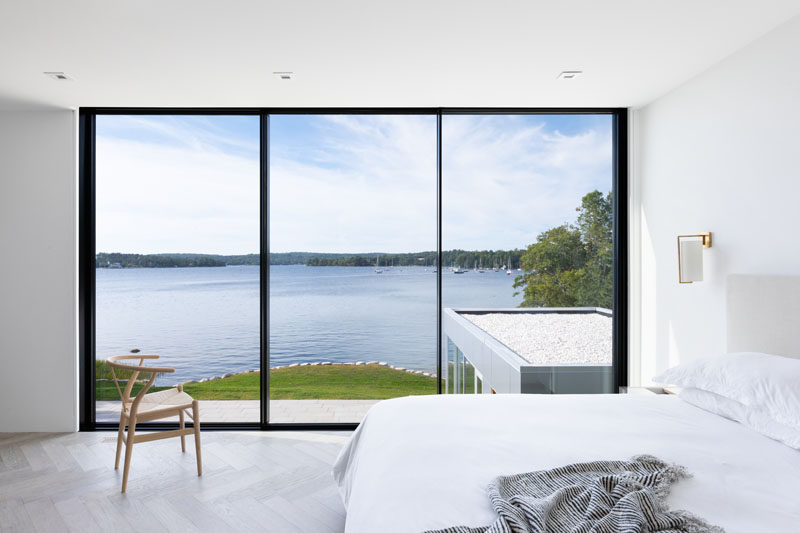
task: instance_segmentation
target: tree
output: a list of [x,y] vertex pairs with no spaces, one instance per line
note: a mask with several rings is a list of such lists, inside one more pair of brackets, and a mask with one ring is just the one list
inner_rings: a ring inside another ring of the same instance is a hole
[[613,291],[613,257],[612,234],[613,211],[611,193],[604,195],[598,191],[593,191],[582,198],[581,206],[577,208],[578,216],[575,224],[565,224],[546,231],[539,235],[536,242],[530,245],[521,258],[524,274],[515,278],[514,287],[521,288],[524,298],[521,307],[565,307],[586,306],[611,308]]

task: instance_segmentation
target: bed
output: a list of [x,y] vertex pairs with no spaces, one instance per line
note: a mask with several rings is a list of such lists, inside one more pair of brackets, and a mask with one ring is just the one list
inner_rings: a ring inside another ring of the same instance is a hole
[[[588,460],[625,459],[645,453],[685,466],[694,476],[674,485],[667,501],[671,509],[685,509],[730,532],[797,531],[800,523],[800,451],[770,439],[738,423],[689,404],[676,396],[655,394],[622,394],[618,395],[458,395],[397,398],[378,403],[372,408],[341,453],[333,470],[347,510],[346,532],[416,532],[458,525],[487,526],[496,518],[486,495],[486,486],[497,476],[545,469]],[[800,278],[742,277],[728,280],[728,322],[737,324],[737,331],[730,331],[729,345],[752,351],[766,334],[772,353],[783,355],[800,353],[794,335],[765,329],[763,318],[752,325],[740,315],[757,307],[765,313],[778,313],[786,324],[799,324],[800,306]]]

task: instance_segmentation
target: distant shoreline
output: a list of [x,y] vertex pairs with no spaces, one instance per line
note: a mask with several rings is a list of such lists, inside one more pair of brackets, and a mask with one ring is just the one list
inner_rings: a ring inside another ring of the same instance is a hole
[[[270,253],[270,265],[341,266],[353,266],[383,268],[420,266],[434,268],[439,257],[435,250],[409,253],[340,253],[294,252]],[[173,253],[152,254],[112,253],[96,253],[96,268],[103,269],[216,267],[249,265],[256,266],[260,265],[260,254],[225,255],[213,254]],[[525,250],[520,249],[508,250],[465,250],[455,249],[442,252],[442,265],[472,268],[480,267],[487,269],[509,266],[515,268],[520,265],[520,259]]]

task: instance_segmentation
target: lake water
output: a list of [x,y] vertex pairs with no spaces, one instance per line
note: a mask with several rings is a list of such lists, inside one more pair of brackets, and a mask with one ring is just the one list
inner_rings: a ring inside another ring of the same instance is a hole
[[[172,383],[259,368],[259,268],[255,266],[233,266],[212,268],[96,269],[96,357],[102,359],[138,348],[143,353],[161,354],[164,365],[176,368],[176,373],[160,379],[160,383]],[[310,267],[295,265],[270,267],[270,367],[313,361],[349,362],[378,360],[413,369],[434,372],[436,367],[436,275],[430,268],[410,267],[388,269],[377,275],[372,267]],[[522,296],[513,297],[513,278],[501,272],[453,274],[448,270],[442,273],[444,307],[517,307]]]

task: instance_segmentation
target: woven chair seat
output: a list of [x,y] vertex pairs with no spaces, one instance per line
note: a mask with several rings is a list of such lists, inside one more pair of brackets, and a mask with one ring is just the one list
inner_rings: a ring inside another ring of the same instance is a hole
[[[193,399],[190,395],[175,388],[146,394],[142,399],[138,409],[139,413],[161,409],[178,408],[191,408]],[[126,404],[126,412],[130,405]]]

